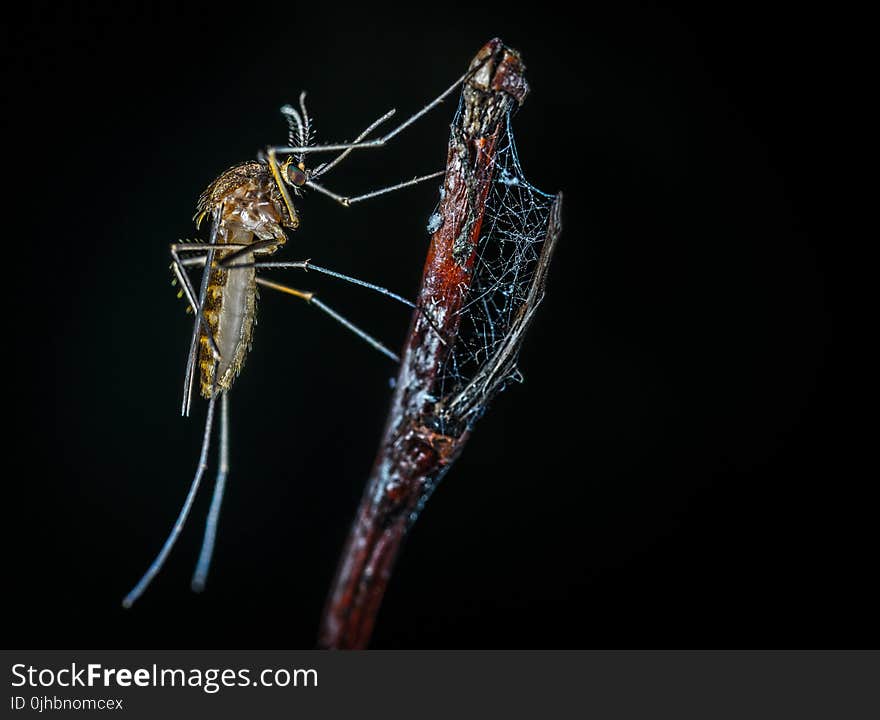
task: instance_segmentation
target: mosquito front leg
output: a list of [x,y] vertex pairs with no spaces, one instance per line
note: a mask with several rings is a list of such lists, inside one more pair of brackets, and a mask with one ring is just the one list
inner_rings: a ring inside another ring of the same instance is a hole
[[274,148],[267,149],[267,161],[269,168],[277,187],[281,194],[290,218],[291,223],[294,228],[298,226],[299,220],[291,199],[281,175],[276,159],[276,153]]
[[315,178],[327,173],[331,170],[349,155],[355,148],[360,143],[377,127],[395,114],[396,110],[393,108],[375,121],[363,131],[358,136],[354,141],[353,146],[342,152],[339,156],[329,163],[322,165],[309,173],[309,179]]
[[[394,108],[368,126],[355,140],[354,143],[328,164],[320,166],[316,171],[306,171],[306,179],[303,185],[313,189],[331,198],[347,207],[354,203],[413,185],[443,175],[445,171],[441,171],[390,186],[358,196],[353,198],[339,195],[315,182],[314,179],[328,172],[352,152],[364,138],[370,134],[375,128],[394,114]],[[279,168],[272,149],[268,153],[267,161],[272,171],[276,184],[283,168]],[[283,182],[278,186],[283,198],[288,193]],[[291,112],[292,108],[286,106],[281,110]],[[297,119],[300,114],[296,113]],[[285,201],[289,200],[289,195]]]
[[355,203],[411,186],[439,177],[445,174],[445,170],[441,170],[430,174],[414,178],[412,180],[406,181],[353,197],[342,196],[320,185],[311,181],[306,182],[306,186],[314,189],[338,202],[343,206],[348,207]]
[[460,77],[447,89],[420,110],[408,118],[381,138],[365,142],[343,143],[328,145],[307,145],[286,147],[282,146],[269,148],[268,152],[272,152],[277,155],[328,152],[382,147],[391,139],[408,127],[438,105],[457,89],[459,85],[478,71],[485,61],[476,67],[469,70]]
[[[442,172],[431,174],[354,197],[341,196],[314,181],[330,171],[354,150],[383,147],[390,140],[438,105],[457,89],[459,85],[475,74],[485,61],[465,73],[443,92],[433,100],[382,137],[368,141],[363,141],[373,130],[395,113],[393,109],[372,123],[353,142],[323,145],[294,144],[293,137],[303,138],[307,133],[307,117],[302,94],[300,100],[303,116],[288,105],[282,108],[282,113],[286,115],[291,126],[291,144],[287,147],[280,146],[266,148],[266,159],[276,184],[292,217],[296,217],[276,158],[280,155],[294,155],[301,158],[308,153],[331,152],[343,151],[340,155],[332,161],[309,173],[300,162],[299,168],[303,171],[300,181],[293,182],[295,186],[308,186],[333,199],[345,206],[419,183],[440,176]],[[294,125],[298,131],[293,131]]]

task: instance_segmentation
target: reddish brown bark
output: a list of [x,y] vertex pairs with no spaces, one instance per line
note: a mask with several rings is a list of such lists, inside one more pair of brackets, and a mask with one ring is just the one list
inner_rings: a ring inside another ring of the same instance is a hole
[[487,197],[492,180],[498,138],[512,104],[522,102],[528,90],[519,55],[494,38],[481,49],[471,64],[472,74],[463,87],[463,103],[450,136],[444,190],[439,211],[442,223],[431,239],[417,305],[424,310],[414,313],[383,438],[363,497],[347,541],[326,606],[318,644],[330,648],[366,648],[396,558],[406,532],[444,472],[460,453],[468,437],[467,425],[438,421],[444,398],[436,397],[435,389],[439,371],[455,343],[462,306],[471,282]]

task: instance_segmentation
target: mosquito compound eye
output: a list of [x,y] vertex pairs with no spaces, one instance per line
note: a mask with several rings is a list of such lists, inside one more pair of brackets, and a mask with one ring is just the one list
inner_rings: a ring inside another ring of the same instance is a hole
[[303,169],[291,163],[286,167],[286,179],[292,186],[301,187],[306,183],[307,179],[306,174]]

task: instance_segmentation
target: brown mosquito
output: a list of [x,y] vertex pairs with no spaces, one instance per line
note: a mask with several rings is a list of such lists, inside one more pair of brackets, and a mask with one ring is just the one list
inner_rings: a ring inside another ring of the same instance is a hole
[[[189,415],[197,374],[201,393],[209,402],[197,470],[176,520],[158,555],[122,603],[127,609],[140,597],[161,569],[182,530],[206,469],[217,398],[221,399],[218,470],[201,549],[191,587],[197,592],[204,588],[210,566],[229,466],[229,391],[244,362],[249,349],[256,310],[257,286],[275,290],[301,299],[324,312],[380,352],[397,362],[396,354],[308,292],[274,282],[257,274],[263,268],[285,268],[317,271],[366,288],[415,308],[413,303],[383,287],[312,264],[309,260],[286,262],[265,260],[287,242],[287,231],[297,230],[300,221],[292,198],[308,188],[326,195],[345,207],[443,175],[443,170],[353,197],[342,196],[315,182],[337,167],[352,151],[381,147],[447,98],[475,70],[471,70],[420,110],[380,138],[366,139],[396,113],[392,109],[367,127],[352,142],[313,145],[311,121],[305,105],[305,93],[300,94],[298,109],[286,104],[281,110],[289,125],[289,145],[269,147],[255,160],[235,165],[216,178],[200,196],[194,220],[198,229],[205,218],[210,218],[209,241],[177,243],[170,245],[173,272],[195,318],[185,375],[182,414]],[[306,166],[306,155],[339,152],[333,160],[312,169]],[[198,293],[187,271],[192,267],[203,269]]]

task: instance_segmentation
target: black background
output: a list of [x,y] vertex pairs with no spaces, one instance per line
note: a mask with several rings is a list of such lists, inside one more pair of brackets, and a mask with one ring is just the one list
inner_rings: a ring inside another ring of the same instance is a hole
[[[190,220],[198,193],[222,170],[287,137],[278,107],[307,89],[320,143],[350,138],[389,107],[412,113],[458,77],[480,45],[496,34],[523,53],[533,91],[514,121],[522,164],[535,186],[566,193],[565,225],[546,300],[520,359],[526,382],[504,394],[478,426],[465,453],[428,505],[404,549],[378,620],[374,648],[859,647],[878,644],[868,623],[875,552],[861,478],[848,463],[847,429],[832,341],[833,261],[824,225],[828,125],[834,103],[831,19],[802,9],[731,3],[704,9],[617,4],[576,19],[545,4],[531,8],[425,6],[404,12],[372,5],[350,14],[335,5],[292,3],[172,9],[147,4],[30,6],[7,20],[5,31],[5,225],[10,416],[7,491],[4,642],[16,647],[310,648],[335,563],[372,461],[389,399],[390,363],[303,304],[264,292],[253,352],[232,394],[232,472],[209,590],[199,597],[187,589],[209,496],[204,492],[166,569],[132,611],[119,603],[153,557],[178,510],[196,463],[204,406],[187,421],[177,415],[190,322],[170,285],[168,243],[196,235]],[[437,198],[432,184],[346,210],[316,194],[301,200],[302,225],[284,251],[415,296],[427,243],[425,224]],[[326,184],[352,194],[443,167],[451,101],[383,149],[352,157]],[[285,281],[317,290],[324,300],[397,348],[403,340],[409,313],[391,303],[325,278],[288,275]]]

